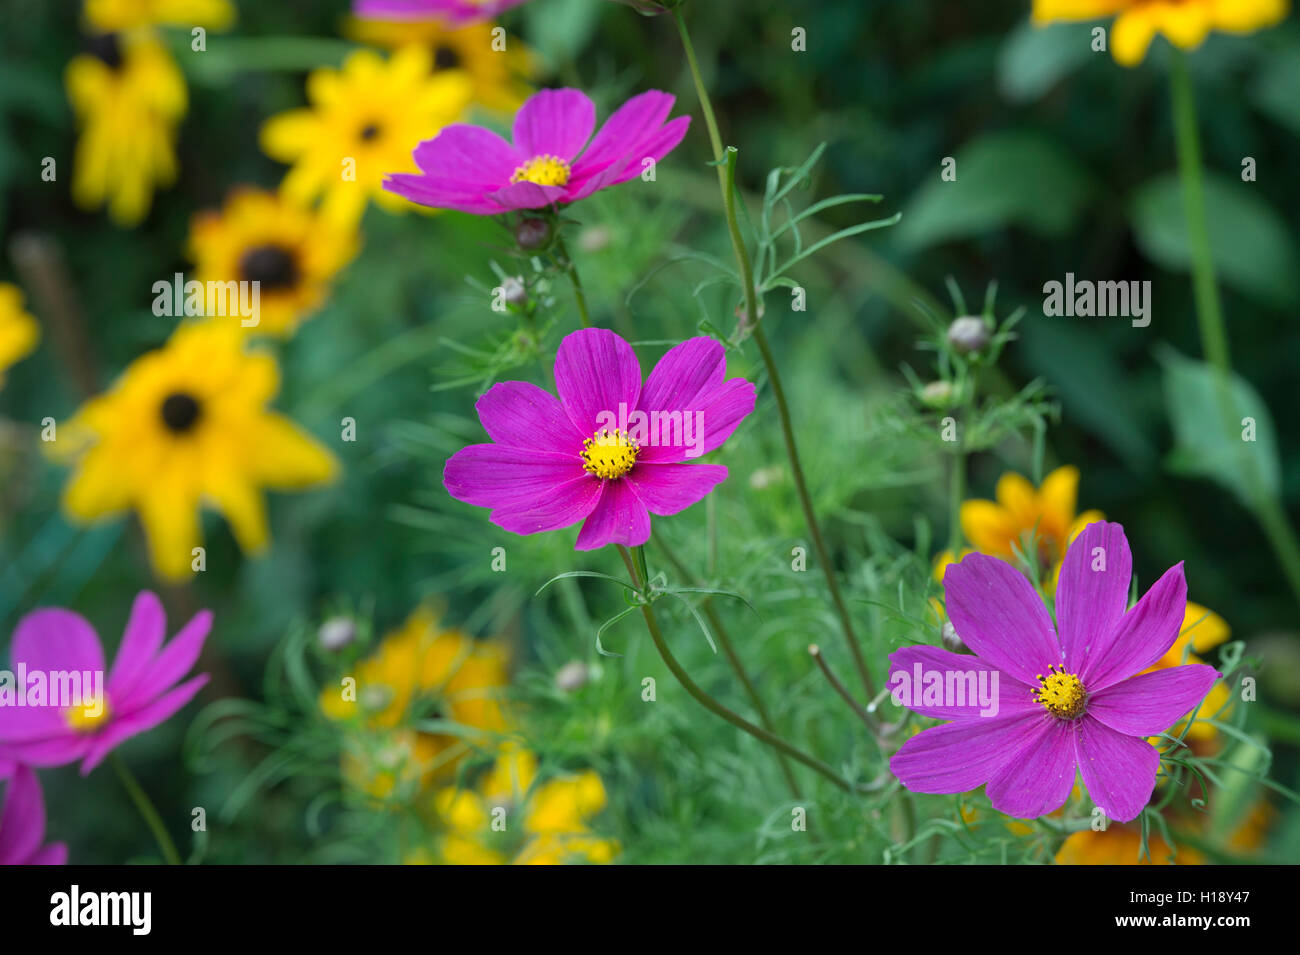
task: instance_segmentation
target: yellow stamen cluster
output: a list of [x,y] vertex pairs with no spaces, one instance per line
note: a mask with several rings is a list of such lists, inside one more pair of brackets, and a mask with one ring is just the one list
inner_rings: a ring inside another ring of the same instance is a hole
[[[74,706],[67,709],[64,715],[67,723],[75,731],[81,733],[94,733],[111,717],[107,699],[97,700],[85,700],[83,706]],[[100,710],[96,715],[92,710]]]
[[570,168],[568,163],[558,157],[548,154],[543,154],[530,159],[516,169],[511,177],[512,184],[526,181],[545,186],[562,186],[568,183],[570,176]]
[[630,471],[634,464],[640,447],[619,429],[611,430],[604,428],[583,441],[583,450],[580,454],[584,462],[584,470],[602,479],[617,479]]
[[1076,719],[1085,711],[1087,695],[1082,682],[1077,675],[1066,672],[1064,666],[1054,665],[1049,668],[1049,675],[1036,675],[1041,687],[1031,690],[1035,699],[1056,717],[1066,720]]

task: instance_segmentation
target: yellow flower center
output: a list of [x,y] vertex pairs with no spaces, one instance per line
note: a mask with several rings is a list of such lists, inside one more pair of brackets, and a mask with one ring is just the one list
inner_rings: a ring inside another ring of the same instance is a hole
[[545,186],[562,186],[568,183],[570,175],[570,168],[568,163],[556,156],[544,154],[530,159],[515,170],[511,177],[512,184],[526,181]]
[[634,464],[640,447],[630,440],[625,433],[620,430],[601,429],[590,438],[584,440],[581,456],[584,461],[584,470],[602,479],[617,479],[630,471]]
[[67,709],[64,714],[66,722],[74,731],[87,734],[96,732],[111,717],[107,699],[99,700],[85,700],[83,706],[74,706]]
[[1037,678],[1041,686],[1032,691],[1035,699],[1045,707],[1052,715],[1065,720],[1072,720],[1082,715],[1086,707],[1087,695],[1082,682],[1077,675],[1065,672],[1064,666],[1052,665],[1047,676],[1039,674]]

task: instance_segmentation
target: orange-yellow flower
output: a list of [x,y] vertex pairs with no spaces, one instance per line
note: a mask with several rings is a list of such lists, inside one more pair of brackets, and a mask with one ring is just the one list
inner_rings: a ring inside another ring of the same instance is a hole
[[1211,31],[1245,34],[1272,26],[1284,19],[1289,10],[1289,0],[1033,0],[1033,21],[1041,26],[1056,21],[1086,20],[1114,16],[1115,21],[1110,34],[1110,47],[1115,60],[1124,66],[1135,66],[1143,60],[1156,34],[1163,34],[1173,45],[1190,50],[1200,46]]

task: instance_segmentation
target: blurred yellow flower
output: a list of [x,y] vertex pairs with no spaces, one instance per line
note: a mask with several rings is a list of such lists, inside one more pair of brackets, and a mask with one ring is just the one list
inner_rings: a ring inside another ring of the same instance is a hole
[[591,770],[538,782],[536,755],[512,744],[506,744],[477,789],[445,788],[434,794],[434,808],[446,829],[441,846],[442,862],[455,865],[551,865],[578,863],[608,864],[621,851],[617,842],[597,836],[586,823],[603,809],[608,797],[598,774]]
[[80,132],[75,152],[72,196],[78,206],[90,210],[107,203],[110,216],[120,225],[134,225],[143,219],[150,207],[155,186],[169,186],[177,174],[174,147],[176,128],[187,107],[187,91],[179,69],[155,36],[146,30],[127,33],[109,33],[90,38],[92,52],[74,57],[65,70],[65,84]]
[[1058,21],[1086,20],[1112,16],[1116,18],[1110,33],[1110,47],[1115,60],[1124,66],[1135,66],[1143,60],[1156,34],[1163,34],[1173,45],[1190,50],[1200,46],[1211,31],[1245,34],[1272,26],[1283,20],[1289,11],[1289,0],[1034,0],[1032,17],[1035,23],[1042,25]]
[[458,70],[466,74],[471,84],[472,101],[491,110],[514,113],[531,92],[527,80],[536,74],[538,70],[535,54],[520,42],[512,37],[505,50],[494,49],[493,24],[487,21],[456,29],[448,29],[435,20],[415,21],[391,21],[349,18],[345,30],[346,35],[363,44],[394,49],[410,44],[420,44],[430,49],[434,71]]
[[[1087,830],[1071,834],[1056,853],[1055,862],[1062,865],[1201,865],[1206,863],[1204,854],[1189,846],[1183,845],[1172,851],[1156,827],[1151,827],[1148,832],[1148,857],[1139,858],[1141,851],[1141,823],[1111,823],[1105,831]],[[1261,848],[1268,829],[1276,818],[1276,812],[1268,803],[1261,800],[1253,806],[1224,839],[1224,847],[1235,852],[1249,854]],[[1210,817],[1202,812],[1187,816],[1185,821],[1193,828],[1203,833]]]
[[86,20],[96,30],[110,32],[146,26],[163,25],[222,29],[230,25],[235,17],[235,9],[230,0],[85,0],[84,11]]
[[301,489],[333,479],[338,467],[329,452],[287,418],[265,409],[279,388],[279,371],[272,356],[245,351],[242,337],[234,327],[206,322],[177,328],[166,345],[135,360],[111,390],[86,402],[71,421],[61,425],[51,453],[74,464],[75,470],[64,490],[63,505],[72,520],[87,522],[134,508],[141,516],[154,569],[165,579],[182,579],[193,573],[194,549],[201,541],[199,509],[208,504],[224,515],[243,551],[256,554],[267,546],[269,537],[262,489]]
[[194,217],[187,251],[196,265],[196,280],[203,282],[254,281],[259,282],[259,323],[248,331],[288,337],[327,298],[332,278],[355,256],[358,244],[355,230],[335,227],[309,208],[287,202],[278,194],[248,187],[232,190],[220,212],[207,211]]
[[995,489],[996,501],[974,499],[963,502],[960,511],[960,521],[965,538],[979,552],[1009,560],[1015,560],[1015,548],[1032,558],[1036,556],[1043,580],[1050,593],[1070,541],[1089,524],[1105,519],[1100,511],[1091,510],[1076,514],[1079,471],[1075,466],[1064,466],[1050,472],[1037,489],[1019,473],[1007,472],[1000,477]]
[[306,86],[310,106],[275,115],[261,127],[261,147],[271,157],[292,165],[281,186],[289,200],[307,205],[321,196],[322,211],[328,221],[343,229],[356,226],[370,197],[391,213],[417,208],[406,200],[381,188],[386,173],[419,171],[411,155],[416,146],[462,116],[471,96],[471,83],[462,71],[432,72],[431,51],[425,46],[409,45],[385,60],[369,49],[351,53],[340,70],[322,68],[311,72]]
[[23,296],[21,290],[12,284],[0,282],[0,386],[4,385],[4,374],[7,369],[32,352],[35,348],[40,336],[39,327],[35,320],[23,307]]
[[[476,745],[486,745],[507,727],[500,692],[507,682],[506,654],[498,644],[477,641],[459,630],[442,628],[433,610],[424,606],[412,613],[403,626],[386,636],[372,655],[357,664],[350,693],[344,694],[342,686],[322,689],[318,704],[329,719],[349,723],[358,731],[347,736],[342,772],[355,787],[377,798],[409,796],[435,778],[446,778],[460,757]],[[444,720],[481,733],[453,734],[423,731],[415,725],[420,720]]]

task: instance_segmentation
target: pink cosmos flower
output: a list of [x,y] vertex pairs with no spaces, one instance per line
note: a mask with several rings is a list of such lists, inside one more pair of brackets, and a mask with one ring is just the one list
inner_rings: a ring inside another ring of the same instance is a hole
[[[203,674],[176,685],[194,666],[213,621],[211,612],[198,613],[164,648],[166,618],[160,600],[151,592],[141,592],[137,597],[114,663],[103,685],[105,699],[92,706],[0,706],[0,744],[11,759],[33,766],[54,766],[82,760],[81,775],[89,774],[120,742],[163,723],[188,702],[209,679]],[[102,674],[104,669],[104,653],[96,632],[84,618],[62,608],[36,610],[20,620],[11,645],[12,670],[25,666],[27,674],[79,671]]]
[[354,11],[357,17],[386,20],[435,20],[449,27],[460,27],[494,18],[504,11],[520,5],[527,0],[355,0]]
[[[925,793],[962,793],[983,785],[994,808],[1012,817],[1035,818],[1059,808],[1070,797],[1078,769],[1093,801],[1112,820],[1126,822],[1138,817],[1154,790],[1160,754],[1146,739],[1171,728],[1203,699],[1219,674],[1209,665],[1185,665],[1135,676],[1159,659],[1176,640],[1185,616],[1186,586],[1181,563],[1167,571],[1131,609],[1127,609],[1133,559],[1121,525],[1099,521],[1089,525],[1068,548],[1057,590],[1055,627],[1033,585],[1008,562],[974,553],[948,569],[944,579],[947,611],[956,631],[975,656],[922,646],[902,648],[891,655],[890,683],[898,700],[901,687],[922,672],[936,692],[919,700],[920,687],[913,687],[907,706],[922,715],[952,721],[911,737],[891,760],[891,770],[909,790]],[[981,717],[979,705],[937,692],[939,684],[927,674],[938,674],[946,688],[972,676],[997,682],[997,711]]]
[[36,774],[28,766],[15,766],[4,799],[0,806],[0,865],[66,865],[68,852],[66,844],[57,842],[43,847],[46,819],[42,793]]
[[668,351],[642,385],[640,365],[629,343],[606,329],[582,329],[569,334],[559,345],[554,370],[558,399],[535,385],[518,381],[495,384],[475,405],[480,421],[494,442],[461,448],[446,464],[443,482],[455,499],[492,509],[491,522],[517,534],[530,534],[567,527],[584,520],[575,548],[590,551],[612,542],[637,547],[651,535],[650,514],[673,515],[704,497],[728,475],[726,466],[684,463],[721,446],[756,405],[754,384],[740,378],[725,379],[724,346],[710,338],[689,339]]
[[435,138],[419,144],[412,154],[422,173],[390,173],[383,187],[421,205],[484,215],[570,203],[641,174],[645,159],[660,160],[681,142],[690,123],[689,115],[666,121],[676,99],[670,94],[653,90],[634,96],[614,112],[593,138],[595,106],[579,89],[541,90],[522,105],[513,122],[513,146],[491,130],[459,123],[444,127]]

